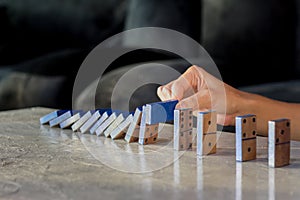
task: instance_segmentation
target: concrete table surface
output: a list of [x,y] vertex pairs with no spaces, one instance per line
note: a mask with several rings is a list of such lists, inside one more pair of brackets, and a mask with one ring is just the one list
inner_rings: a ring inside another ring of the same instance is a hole
[[267,146],[267,138],[258,137],[257,160],[237,164],[235,160],[235,135],[231,133],[219,133],[218,147],[217,154],[198,158],[195,151],[177,152],[172,149],[172,125],[161,124],[160,138],[156,144],[152,145],[142,146],[135,143],[128,144],[123,140],[117,140],[113,141],[109,138],[87,134],[75,133],[68,129],[51,128],[47,125],[41,126],[38,118],[54,110],[45,108],[32,108],[0,112],[0,199],[136,199],[286,199],[300,199],[300,142],[292,142],[291,159],[291,165],[281,168],[274,169],[268,167]]

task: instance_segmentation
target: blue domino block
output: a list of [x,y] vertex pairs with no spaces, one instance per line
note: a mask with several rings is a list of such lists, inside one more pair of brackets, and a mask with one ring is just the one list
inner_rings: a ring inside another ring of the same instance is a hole
[[154,103],[146,104],[145,110],[146,116],[146,124],[152,125],[155,124],[161,123],[170,122],[174,120],[174,111],[176,106],[178,102],[178,100],[168,100],[170,101],[158,102]]
[[103,115],[105,112],[109,115],[111,115],[113,111],[111,111],[113,110],[109,108],[105,108],[103,109],[98,109],[95,111],[99,111],[100,115]]
[[106,112],[109,116],[113,113],[115,113],[118,117],[118,115],[123,114],[124,117],[128,117],[131,113],[133,116],[134,112],[125,111],[119,110],[113,110],[109,108],[104,108],[106,109],[97,109],[97,112],[98,110],[101,115],[102,115]]

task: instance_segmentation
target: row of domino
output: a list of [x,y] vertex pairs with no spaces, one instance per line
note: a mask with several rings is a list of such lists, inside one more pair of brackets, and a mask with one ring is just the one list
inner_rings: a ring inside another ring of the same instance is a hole
[[157,102],[145,105],[136,109],[134,113],[110,110],[112,109],[100,109],[86,112],[70,110],[58,110],[50,113],[40,118],[40,124],[48,124],[52,127],[58,126],[63,129],[66,128],[70,128],[74,131],[78,131],[84,133],[96,134],[98,136],[104,135],[106,137],[110,137],[113,139],[125,139],[128,143],[133,142],[138,142],[143,145],[147,144],[156,143],[158,136],[158,131],[159,123],[162,123],[172,121],[174,117],[173,112],[178,101],[173,101]]
[[[290,161],[290,119],[278,119],[276,120],[269,121],[268,126],[268,163],[270,167],[280,167],[289,165]],[[256,159],[256,148],[257,138],[256,123],[257,125],[256,115],[248,114],[250,115],[238,116],[236,118],[236,160],[242,162]],[[199,156],[213,154],[217,152],[217,125],[216,121],[217,117],[216,112],[212,111],[207,112],[199,112],[197,118],[197,153]],[[193,109],[182,109],[174,111],[174,150],[187,150],[192,148],[193,141],[192,132],[193,123],[192,118]]]
[[[79,131],[83,133],[89,132],[98,136],[102,135],[116,139],[120,139],[124,138],[128,143],[137,141],[141,144],[149,144],[157,142],[159,123],[174,120],[174,149],[179,151],[193,148],[194,139],[192,134],[193,126],[193,110],[188,108],[184,109],[174,110],[178,101],[167,101],[149,104],[136,109],[134,113],[129,113],[117,111],[113,111],[110,109],[101,109],[93,111],[81,112],[82,111],[61,110],[53,112],[40,118],[40,123],[43,124],[49,123],[50,127],[57,126],[61,128],[66,128],[71,127],[73,131]],[[269,166],[274,167],[281,167],[289,164],[290,158],[290,119],[279,119],[277,120],[269,121],[269,157]],[[256,115],[245,115],[236,117],[236,161],[246,161],[256,159]],[[197,118],[197,141],[196,143],[198,155],[207,155],[216,153],[217,149],[217,132],[216,113],[212,111],[207,112],[199,112]]]

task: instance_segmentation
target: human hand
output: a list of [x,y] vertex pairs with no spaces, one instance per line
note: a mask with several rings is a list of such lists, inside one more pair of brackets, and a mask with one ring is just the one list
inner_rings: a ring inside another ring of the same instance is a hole
[[217,123],[221,124],[226,126],[235,124],[235,116],[243,114],[244,101],[247,95],[245,93],[230,86],[210,74],[203,69],[197,66],[191,66],[188,70],[177,79],[167,84],[168,85],[161,86],[157,89],[157,93],[159,97],[162,101],[171,100],[180,100],[176,108],[193,108],[193,110],[202,111],[215,110],[217,113]]

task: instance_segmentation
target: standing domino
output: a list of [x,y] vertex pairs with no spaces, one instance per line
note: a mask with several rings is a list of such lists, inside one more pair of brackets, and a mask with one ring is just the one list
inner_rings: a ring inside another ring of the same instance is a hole
[[209,111],[207,112],[199,112],[197,118],[197,155],[201,155],[200,156],[204,155],[215,154],[217,150],[217,124],[216,122],[217,116],[215,111]]
[[268,162],[270,167],[280,167],[284,166],[289,165],[290,161],[290,120],[288,119],[277,119],[279,120],[275,120],[269,121],[268,126],[269,124],[268,131],[268,150],[269,158]]
[[191,108],[188,108],[184,109],[174,110],[174,149],[178,151],[192,149],[193,139],[192,131],[193,129],[193,111]]
[[240,161],[240,162],[252,160],[256,159],[256,115],[248,114],[250,115],[238,116],[236,118],[236,161]]

